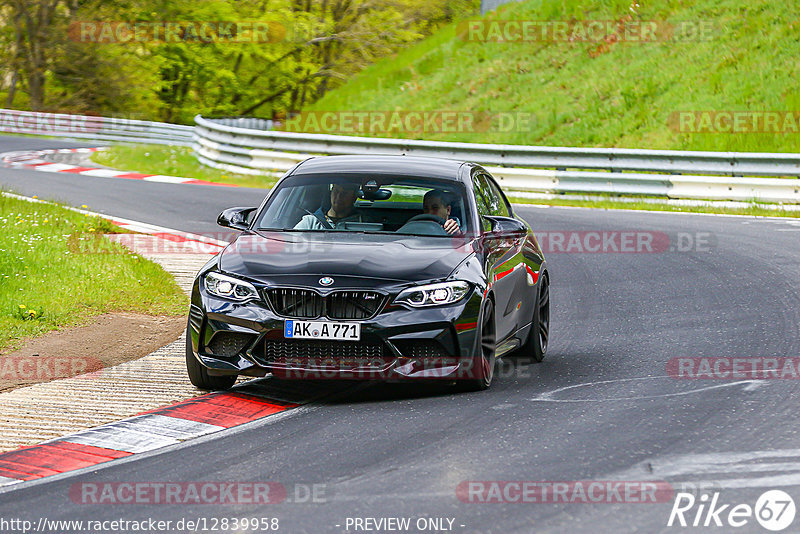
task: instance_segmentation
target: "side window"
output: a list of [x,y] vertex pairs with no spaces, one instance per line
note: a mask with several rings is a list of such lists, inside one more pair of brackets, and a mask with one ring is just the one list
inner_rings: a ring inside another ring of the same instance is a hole
[[504,196],[497,185],[491,179],[486,179],[490,187],[493,201],[492,206],[492,214],[507,217],[511,216],[511,211]]
[[489,186],[484,176],[480,174],[473,175],[473,188],[475,195],[476,202],[479,215],[491,215],[490,202],[489,197],[491,193]]
[[473,177],[473,190],[479,216],[478,225],[485,231],[489,231],[491,226],[489,222],[482,218],[485,215],[490,215],[489,200],[487,199],[487,195],[490,191],[484,177],[480,174],[475,174]]
[[510,216],[510,211],[499,188],[484,174],[478,174],[473,178],[476,197],[476,201],[480,204],[478,197],[482,199],[485,205],[486,213],[482,212],[479,205],[479,211],[480,215]]

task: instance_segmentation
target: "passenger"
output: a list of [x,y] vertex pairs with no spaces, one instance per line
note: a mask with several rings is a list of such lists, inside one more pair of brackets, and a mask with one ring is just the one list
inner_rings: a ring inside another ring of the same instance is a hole
[[345,183],[343,184],[334,184],[330,192],[331,207],[325,213],[321,206],[315,213],[304,215],[294,228],[302,230],[320,230],[341,228],[344,222],[364,222],[363,216],[355,208],[355,202],[357,198],[357,192],[360,186],[354,183]]
[[442,227],[449,234],[462,233],[460,221],[456,218],[451,218],[452,202],[449,195],[442,190],[434,189],[426,193],[423,198],[423,213],[437,216],[444,220]]

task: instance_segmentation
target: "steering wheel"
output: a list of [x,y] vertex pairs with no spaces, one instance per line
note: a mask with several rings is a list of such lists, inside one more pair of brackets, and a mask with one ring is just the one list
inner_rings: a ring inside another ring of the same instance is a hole
[[314,217],[322,224],[325,229],[333,229],[333,226],[323,217],[321,217],[315,213],[303,208],[303,212],[304,211],[308,214],[313,216]]
[[443,226],[446,221],[442,218],[436,215],[430,214],[420,214],[415,216],[408,220],[406,224],[411,222],[420,221],[434,222],[438,224]]

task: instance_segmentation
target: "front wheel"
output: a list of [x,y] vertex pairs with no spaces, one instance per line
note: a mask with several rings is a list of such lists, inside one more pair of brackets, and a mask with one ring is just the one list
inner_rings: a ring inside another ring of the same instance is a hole
[[186,336],[186,361],[187,373],[191,383],[199,389],[208,390],[222,390],[229,389],[237,381],[237,375],[212,376],[208,374],[207,369],[198,360],[193,353],[189,328],[187,325]]
[[481,318],[480,341],[469,372],[474,373],[475,378],[458,381],[458,388],[463,391],[477,391],[489,389],[493,378],[496,361],[496,332],[494,312],[494,306],[491,300],[486,300]]
[[537,295],[537,299],[532,322],[526,343],[519,348],[517,354],[521,357],[530,357],[536,362],[541,362],[544,358],[547,350],[549,339],[550,310],[549,293],[549,277],[545,274],[540,281],[540,285]]

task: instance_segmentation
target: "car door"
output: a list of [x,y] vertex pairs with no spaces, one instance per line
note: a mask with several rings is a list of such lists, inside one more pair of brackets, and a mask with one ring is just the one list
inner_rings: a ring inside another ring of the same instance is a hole
[[473,185],[482,229],[487,264],[486,269],[495,296],[496,324],[498,341],[502,341],[517,330],[520,310],[525,295],[519,293],[520,284],[525,284],[525,272],[522,251],[525,236],[512,236],[491,232],[491,226],[483,215],[511,217],[510,207],[491,177],[479,170],[473,177]]

